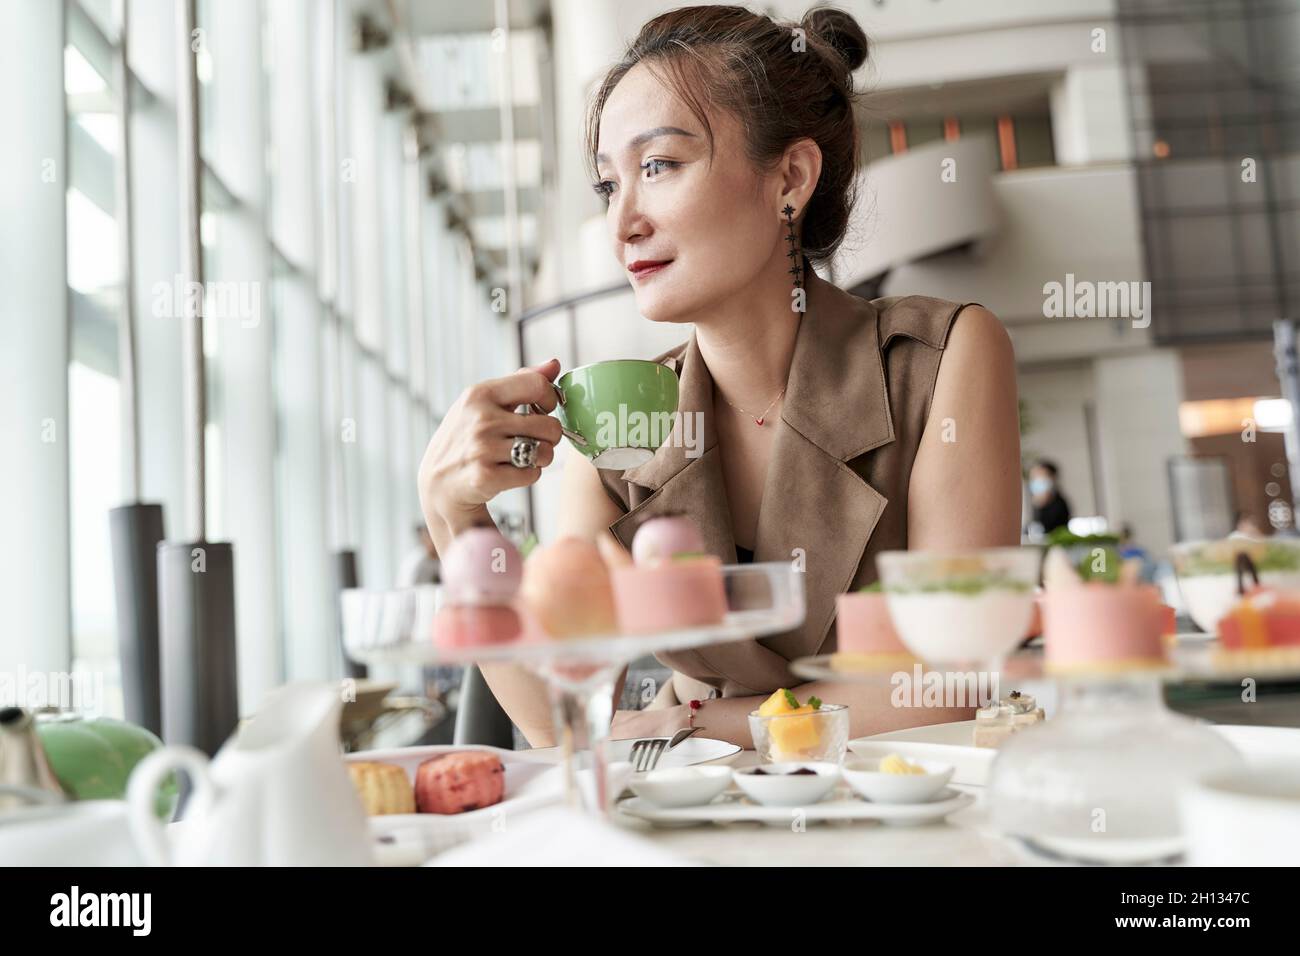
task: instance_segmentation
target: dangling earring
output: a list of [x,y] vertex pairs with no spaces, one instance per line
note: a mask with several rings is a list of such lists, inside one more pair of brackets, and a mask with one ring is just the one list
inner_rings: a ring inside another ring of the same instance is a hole
[[793,276],[793,287],[797,289],[802,288],[803,278],[803,260],[793,222],[794,207],[787,203],[782,210],[783,214],[787,217],[787,224],[789,231],[784,240],[791,244],[786,256],[792,260],[791,268],[787,271]]

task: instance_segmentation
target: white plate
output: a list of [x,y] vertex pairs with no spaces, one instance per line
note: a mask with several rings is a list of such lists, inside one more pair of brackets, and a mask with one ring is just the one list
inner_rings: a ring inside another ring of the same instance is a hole
[[527,751],[513,751],[484,746],[432,745],[360,752],[345,755],[347,762],[373,761],[402,767],[413,782],[419,764],[438,754],[469,751],[483,751],[497,754],[505,770],[505,789],[503,800],[496,805],[453,815],[427,813],[382,815],[368,818],[371,831],[376,841],[375,853],[379,862],[392,865],[417,865],[440,851],[474,838],[502,830],[511,816],[559,801],[563,795],[562,768]]
[[[937,724],[874,735],[850,741],[848,747],[854,754],[863,751],[863,756],[883,756],[881,744],[907,759],[934,760],[952,763],[956,769],[952,783],[984,786],[998,751],[994,748],[977,748],[972,745],[974,721],[962,721]],[[1234,746],[1250,764],[1264,766],[1275,763],[1300,762],[1300,729],[1244,725],[1215,725],[1207,725]]]
[[[723,741],[707,738],[689,737],[672,750],[662,755],[655,769],[659,770],[710,763],[731,763],[742,750],[739,746]],[[633,742],[632,738],[622,740],[612,740],[607,743],[607,758],[610,762],[629,761]]]
[[765,806],[751,802],[734,790],[725,793],[712,803],[694,807],[662,808],[636,797],[619,802],[618,808],[626,814],[660,825],[678,826],[697,823],[760,822],[776,826],[790,826],[797,818],[809,823],[818,822],[877,820],[890,825],[920,825],[938,821],[974,802],[974,796],[949,787],[940,792],[934,801],[918,804],[875,804],[857,797],[841,783],[825,800],[799,808]]

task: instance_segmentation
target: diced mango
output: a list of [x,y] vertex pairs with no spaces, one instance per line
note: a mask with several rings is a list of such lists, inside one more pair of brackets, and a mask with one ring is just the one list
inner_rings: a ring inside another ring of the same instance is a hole
[[805,705],[790,711],[769,722],[768,726],[773,748],[789,754],[816,750],[820,745],[820,731],[817,719],[799,715],[810,715],[816,712],[811,706]]
[[791,712],[788,700],[788,692],[784,689],[778,689],[759,707],[758,714],[762,717],[768,717]]

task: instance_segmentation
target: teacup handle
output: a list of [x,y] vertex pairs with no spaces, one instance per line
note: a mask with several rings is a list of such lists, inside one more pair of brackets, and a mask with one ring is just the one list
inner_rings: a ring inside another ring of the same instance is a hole
[[132,834],[147,864],[153,866],[170,866],[172,862],[165,827],[157,818],[155,807],[158,790],[167,776],[177,770],[183,770],[190,780],[193,791],[190,801],[191,812],[202,813],[215,796],[215,787],[209,771],[209,758],[199,750],[186,746],[167,746],[151,753],[137,764],[130,777],[127,790],[128,820]]
[[[576,444],[584,447],[588,445],[588,441],[580,434],[567,428],[562,427],[563,434]],[[566,406],[566,400],[563,391],[559,385],[554,382],[549,382],[556,394],[558,406]],[[540,414],[547,414],[542,408],[535,403],[519,407],[525,415],[530,411]]]

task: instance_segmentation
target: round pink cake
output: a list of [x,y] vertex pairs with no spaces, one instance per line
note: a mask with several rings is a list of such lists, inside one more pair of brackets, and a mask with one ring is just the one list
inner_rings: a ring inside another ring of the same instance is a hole
[[415,783],[415,798],[418,811],[422,813],[455,814],[494,805],[502,800],[504,793],[504,768],[497,755],[484,751],[465,751],[441,754],[423,762],[418,766]]
[[452,649],[505,643],[520,638],[522,631],[521,620],[514,608],[508,605],[444,605],[435,615],[433,627],[433,641],[439,648]]
[[836,601],[837,658],[841,660],[853,659],[865,663],[907,663],[914,659],[897,634],[890,616],[885,595],[881,592],[856,591],[838,595]]
[[1100,673],[1162,667],[1168,663],[1162,634],[1165,629],[1165,612],[1160,600],[1158,589],[1151,585],[1125,586],[1094,582],[1047,590],[1041,600],[1043,618],[1046,668],[1055,673],[1069,672]]
[[669,560],[647,566],[626,566],[613,569],[612,582],[620,629],[626,633],[643,633],[720,624],[728,611],[720,559],[710,554],[682,559]]

